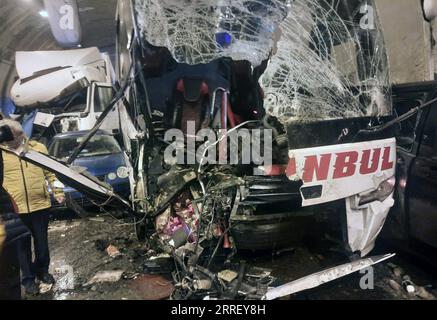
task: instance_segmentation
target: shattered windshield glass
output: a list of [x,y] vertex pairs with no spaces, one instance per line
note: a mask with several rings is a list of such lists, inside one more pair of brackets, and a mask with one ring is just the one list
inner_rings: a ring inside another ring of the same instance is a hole
[[[112,136],[100,135],[95,135],[90,141],[87,145],[85,149],[79,154],[78,158],[85,157],[94,157],[114,154],[122,152],[116,141]],[[75,136],[67,137],[56,139],[53,145],[50,149],[50,154],[59,159],[68,159],[76,147],[82,142],[83,138],[82,136],[79,137]]]
[[264,107],[268,113],[279,118],[282,122],[295,121],[313,121],[370,116],[382,116],[391,114],[390,84],[387,60],[382,34],[378,21],[376,8],[370,0],[162,0],[134,0],[137,23],[143,38],[153,45],[168,48],[177,62],[192,64],[208,63],[222,57],[249,61],[254,68],[262,66],[264,62],[269,61],[260,82],[264,92]]

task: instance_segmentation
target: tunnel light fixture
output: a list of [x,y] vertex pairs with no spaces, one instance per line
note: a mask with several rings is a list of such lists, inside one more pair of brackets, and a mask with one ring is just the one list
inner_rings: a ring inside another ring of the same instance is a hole
[[43,18],[48,18],[48,12],[46,10],[42,10],[38,12],[40,16],[45,17]]

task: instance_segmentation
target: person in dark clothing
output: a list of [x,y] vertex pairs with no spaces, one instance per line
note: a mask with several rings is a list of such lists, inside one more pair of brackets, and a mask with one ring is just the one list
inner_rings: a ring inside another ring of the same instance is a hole
[[23,278],[22,282],[28,294],[36,294],[38,290],[33,291],[35,277],[44,283],[53,284],[55,281],[53,277],[49,272],[50,258],[48,241],[49,209],[34,212],[28,215],[20,215],[22,221],[30,231],[33,238],[33,242],[35,254],[35,258],[33,262],[31,246],[32,241],[31,237],[27,237],[20,241],[19,252],[19,256],[22,274]]
[[18,255],[18,248],[19,240],[11,242],[5,245],[0,255],[0,300],[21,300],[21,290],[20,267]]
[[[0,256],[0,300],[17,300],[21,299],[20,269],[18,254],[18,241],[14,241],[11,243],[5,243],[0,245]],[[7,214],[14,211],[10,211],[12,205],[8,195],[2,186],[3,180],[3,162],[2,153],[0,150],[0,223],[5,231],[5,226],[3,222]]]
[[[21,300],[21,290],[20,267],[18,253],[19,238],[17,238],[10,240],[6,220],[14,219],[14,206],[9,195],[3,187],[3,155],[0,149],[0,300]],[[21,230],[18,235],[19,237],[30,236],[30,234],[25,231]],[[0,120],[4,119],[0,112]],[[18,215],[15,219],[19,221]]]

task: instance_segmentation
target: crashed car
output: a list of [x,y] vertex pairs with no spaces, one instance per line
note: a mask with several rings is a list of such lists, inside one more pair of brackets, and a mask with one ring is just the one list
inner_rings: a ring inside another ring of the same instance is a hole
[[[100,130],[90,141],[87,145],[87,148],[83,150],[72,164],[76,169],[86,171],[103,182],[111,185],[114,191],[124,197],[128,197],[130,190],[125,156],[115,138],[107,132]],[[72,152],[86,135],[89,131],[79,131],[60,134],[54,137],[48,149],[50,155],[61,160],[67,160]],[[64,190],[67,198],[74,201],[84,209],[94,206],[92,202],[82,194],[67,185]],[[53,202],[54,206],[60,206]]]
[[428,248],[437,248],[437,236],[435,232],[437,224],[437,218],[435,210],[436,159],[437,151],[436,147],[437,117],[436,101],[437,101],[436,89],[437,81],[402,84],[393,87],[394,107],[397,114],[403,116],[409,113],[420,105],[428,105],[424,109],[416,113],[397,126],[398,132],[397,136],[398,154],[397,168],[396,172],[397,178],[395,197],[396,203],[388,219],[383,235],[397,246],[416,255],[433,262],[433,256],[426,253]]
[[[131,192],[129,199],[121,197],[110,188],[83,172],[77,172],[54,160],[32,152],[15,151],[24,159],[55,171],[63,182],[98,200],[101,206],[124,207],[134,218],[138,239],[148,241],[154,251],[168,255],[175,261],[173,299],[211,298],[275,299],[323,284],[387,259],[393,255],[363,258],[371,252],[393,203],[396,154],[389,75],[383,39],[376,14],[368,20],[373,1],[301,0],[223,1],[201,0],[194,2],[170,0],[119,0],[117,11],[117,41],[116,70],[120,88],[95,125],[67,160],[71,164],[86,147],[110,111],[117,105],[125,150],[129,158],[128,168]],[[250,282],[243,263],[234,277],[225,277],[215,259],[221,254],[226,262],[233,260],[239,250],[263,250],[287,246],[291,240],[300,240],[306,218],[317,214],[326,207],[338,214],[338,224],[344,219],[345,249],[352,261],[311,275],[282,286],[270,288],[271,281]]]

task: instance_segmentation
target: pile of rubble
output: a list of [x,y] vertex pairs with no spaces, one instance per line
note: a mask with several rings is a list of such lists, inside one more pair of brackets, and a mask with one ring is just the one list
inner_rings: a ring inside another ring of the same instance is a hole
[[409,275],[407,275],[403,269],[399,266],[392,263],[387,263],[390,268],[393,276],[391,279],[386,279],[386,281],[391,288],[406,299],[417,298],[425,300],[434,300],[437,298],[428,290],[432,286],[421,286],[414,283]]

